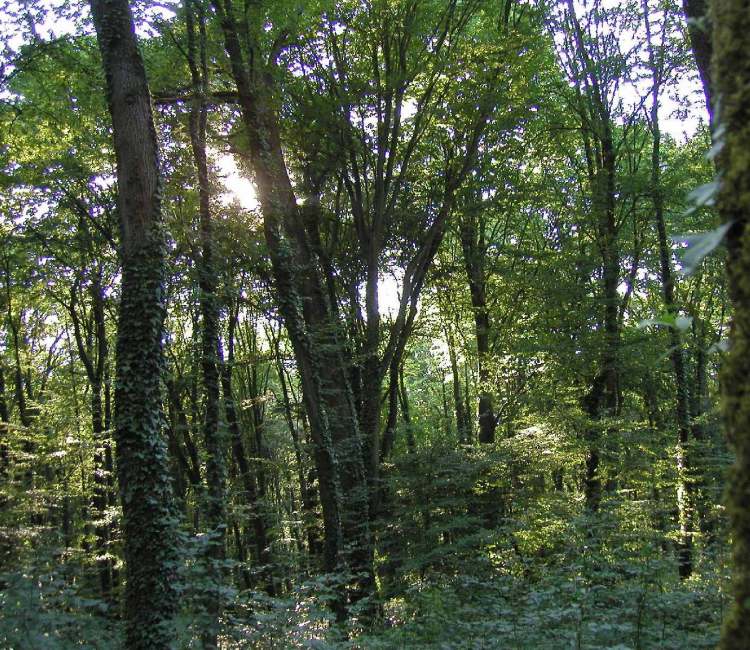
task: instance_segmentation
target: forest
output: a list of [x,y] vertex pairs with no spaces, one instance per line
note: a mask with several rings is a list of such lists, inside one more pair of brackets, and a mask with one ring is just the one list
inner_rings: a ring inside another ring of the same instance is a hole
[[750,649],[750,229],[750,4],[743,0],[142,0],[1,0],[0,5],[0,649],[352,648]]

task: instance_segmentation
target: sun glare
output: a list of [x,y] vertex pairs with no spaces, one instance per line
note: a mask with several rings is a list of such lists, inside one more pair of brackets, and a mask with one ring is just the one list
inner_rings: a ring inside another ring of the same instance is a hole
[[227,154],[223,154],[217,157],[217,164],[225,191],[221,193],[220,197],[225,206],[237,201],[245,210],[256,210],[259,206],[256,189],[253,183],[241,174],[233,157]]

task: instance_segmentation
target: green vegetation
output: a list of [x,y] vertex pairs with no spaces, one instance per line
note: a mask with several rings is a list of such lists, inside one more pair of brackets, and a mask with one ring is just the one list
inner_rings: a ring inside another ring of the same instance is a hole
[[[742,648],[746,638],[750,561],[747,388],[750,299],[747,261],[749,28],[741,2],[718,0],[708,21],[704,3],[665,0],[587,3],[468,0],[181,0],[161,2],[13,0],[0,13],[0,648],[710,648]],[[711,137],[704,98],[714,97]]]

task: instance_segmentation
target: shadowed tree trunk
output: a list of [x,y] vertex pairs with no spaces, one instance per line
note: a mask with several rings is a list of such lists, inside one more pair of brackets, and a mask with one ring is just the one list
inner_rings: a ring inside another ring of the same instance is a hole
[[467,406],[468,398],[465,402],[461,386],[461,378],[460,374],[455,341],[449,325],[445,325],[445,333],[448,346],[449,358],[451,368],[455,415],[458,435],[458,442],[461,444],[467,444],[471,443],[471,425],[470,420],[471,416]]
[[713,83],[711,67],[712,52],[713,50],[709,6],[708,0],[683,0],[682,4],[684,13],[687,20],[689,38],[703,88],[710,124],[713,124]]
[[80,316],[77,308],[79,283],[74,283],[70,293],[70,302],[67,306],[73,326],[79,357],[83,363],[90,386],[92,426],[94,442],[94,471],[93,482],[94,488],[91,503],[96,520],[94,527],[96,542],[97,561],[102,598],[106,601],[111,599],[112,579],[112,563],[109,557],[109,547],[110,527],[105,522],[108,504],[108,477],[105,457],[106,439],[106,430],[102,397],[108,349],[104,308],[104,293],[102,285],[102,266],[93,272],[94,280],[90,287],[92,328],[85,340]]
[[732,584],[734,598],[723,627],[720,647],[726,650],[746,649],[750,633],[750,230],[747,225],[750,218],[750,82],[750,10],[747,0],[715,0],[713,4],[714,75],[721,111],[717,119],[724,133],[722,151],[716,159],[721,181],[717,205],[724,223],[730,226],[727,236],[728,256],[727,260],[728,288],[734,311],[730,334],[730,349],[722,369],[723,409],[728,439],[735,453],[735,461],[730,473],[727,495],[727,508],[731,530],[733,567]]
[[118,207],[121,229],[122,278],[118,325],[114,423],[117,448],[117,469],[123,513],[123,533],[126,570],[125,607],[125,645],[133,650],[171,647],[174,640],[173,621],[178,605],[176,582],[177,554],[176,520],[173,511],[167,454],[162,433],[162,411],[163,337],[165,310],[163,285],[165,250],[161,203],[161,186],[157,143],[145,70],[137,46],[131,12],[126,0],[90,0],[106,79],[109,110],[111,114],[117,163]]
[[487,302],[486,244],[484,231],[474,207],[461,221],[460,232],[465,269],[469,287],[475,326],[475,334],[478,358],[479,400],[478,399],[479,443],[494,443],[497,418],[494,412],[493,397],[490,386],[489,364],[490,360],[490,313]]
[[593,58],[597,51],[590,46],[591,34],[585,34],[577,15],[573,0],[566,0],[568,26],[570,30],[570,55],[572,63],[568,72],[576,86],[574,108],[581,118],[581,133],[587,171],[596,244],[601,258],[601,305],[600,323],[603,335],[599,360],[589,392],[582,399],[582,408],[593,421],[585,432],[588,448],[584,489],[587,509],[595,513],[599,508],[601,497],[600,464],[601,460],[602,430],[598,420],[618,415],[621,407],[619,356],[621,341],[620,309],[622,302],[617,290],[620,278],[619,230],[616,209],[616,183],[618,150],[614,138],[611,108],[610,80],[602,76],[599,63]]
[[[348,368],[343,359],[342,332],[329,303],[306,226],[317,219],[313,213],[320,209],[316,201],[310,200],[303,206],[298,205],[282,152],[278,119],[274,108],[272,76],[262,61],[257,42],[245,42],[249,55],[244,55],[231,0],[212,0],[223,32],[248,139],[248,150],[264,219],[264,231],[271,258],[279,307],[295,352],[303,388],[303,396],[314,442],[325,533],[324,564],[329,572],[346,565],[358,576],[349,597],[355,601],[374,591],[373,548],[369,525],[369,495],[364,466],[363,445],[356,408],[349,382]],[[344,616],[346,597],[335,605],[340,618]]]
[[4,481],[7,475],[9,462],[9,458],[7,442],[9,415],[8,405],[6,397],[5,378],[5,368],[0,360],[0,481]]
[[[216,292],[216,276],[213,257],[213,227],[210,209],[210,193],[206,147],[208,72],[205,16],[202,2],[194,0],[186,0],[187,55],[191,76],[193,97],[189,118],[189,128],[193,160],[197,173],[199,200],[199,222],[201,253],[198,264],[200,293],[201,327],[201,363],[205,401],[203,436],[206,452],[206,482],[205,507],[208,536],[206,556],[210,585],[205,606],[209,621],[203,634],[203,647],[211,649],[216,648],[222,604],[221,589],[224,571],[220,568],[225,556],[226,520],[225,495],[226,474],[223,460],[224,443],[220,427],[219,404],[220,398],[218,350],[219,346],[219,310]],[[196,18],[198,37],[196,44]]]
[[244,500],[249,509],[249,518],[257,562],[266,567],[264,578],[266,591],[273,595],[274,591],[273,583],[266,569],[271,562],[269,538],[264,519],[260,510],[260,496],[256,474],[250,466],[249,456],[240,424],[234,395],[233,378],[235,335],[238,309],[230,308],[228,331],[226,342],[227,348],[227,360],[222,365],[221,377],[226,419],[231,441],[232,454],[238,470],[244,494]]
[[321,552],[321,545],[315,521],[315,499],[313,489],[305,474],[302,449],[299,433],[292,410],[292,403],[290,395],[290,388],[280,349],[280,336],[274,335],[271,328],[267,330],[269,340],[273,341],[276,368],[281,388],[285,419],[292,439],[295,456],[298,481],[302,506],[303,528],[306,534],[308,550],[312,556],[319,556]]

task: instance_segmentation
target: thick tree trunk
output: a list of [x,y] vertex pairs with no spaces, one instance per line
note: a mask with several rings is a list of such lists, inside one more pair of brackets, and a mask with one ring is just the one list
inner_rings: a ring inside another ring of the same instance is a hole
[[104,67],[117,162],[118,206],[121,229],[122,282],[118,324],[115,402],[115,423],[117,450],[117,469],[123,512],[123,532],[126,573],[125,607],[126,647],[134,649],[170,648],[174,638],[172,626],[178,605],[176,584],[177,538],[166,450],[162,434],[162,409],[161,380],[164,363],[162,344],[165,312],[163,283],[165,247],[162,220],[158,149],[145,71],[137,46],[131,12],[126,0],[90,0]]
[[750,219],[750,72],[750,9],[747,0],[714,0],[713,5],[714,72],[717,96],[721,98],[721,113],[716,117],[723,130],[723,147],[717,161],[721,182],[717,205],[724,223],[732,225],[727,235],[728,257],[727,262],[728,288],[734,311],[730,334],[730,350],[725,360],[722,372],[723,408],[728,439],[735,453],[735,461],[730,473],[727,495],[727,510],[730,522],[732,543],[734,599],[723,627],[720,647],[726,650],[746,649],[750,635],[750,229],[747,224]]

